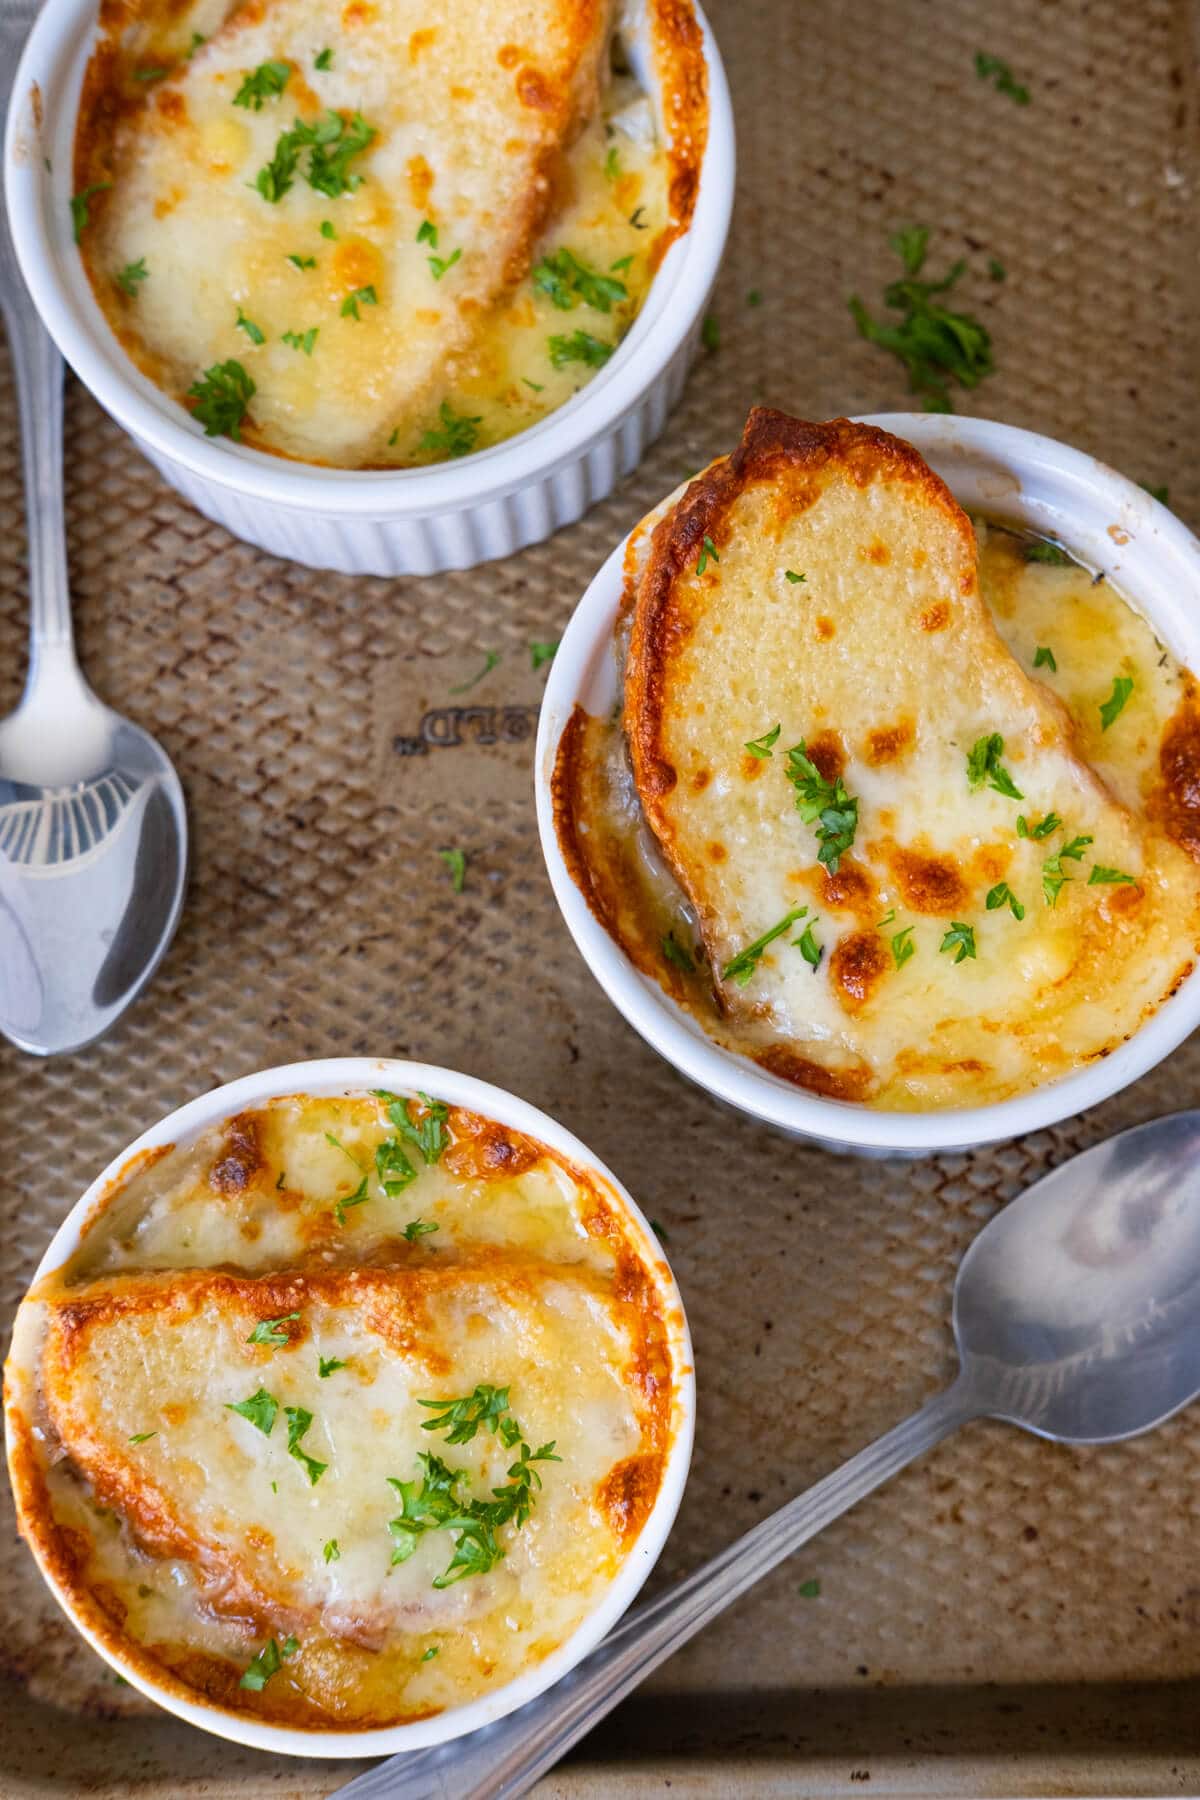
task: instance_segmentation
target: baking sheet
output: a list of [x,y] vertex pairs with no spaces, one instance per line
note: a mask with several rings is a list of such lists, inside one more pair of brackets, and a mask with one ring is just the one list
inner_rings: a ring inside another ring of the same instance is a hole
[[[1018,0],[1011,5],[712,0],[737,106],[741,174],[734,230],[713,309],[720,328],[666,434],[622,491],[543,547],[464,574],[389,582],[311,573],[252,551],[188,510],[74,383],[67,402],[70,561],[81,654],[100,694],[156,732],[177,764],[190,804],[195,857],[183,927],[151,990],[102,1045],[46,1065],[0,1049],[2,1329],[52,1229],[96,1170],[141,1128],[197,1092],[265,1064],[341,1052],[422,1056],[512,1087],[580,1134],[666,1227],[696,1338],[701,1414],[691,1483],[655,1587],[688,1570],[920,1403],[950,1372],[949,1287],[961,1251],[999,1204],[1076,1148],[1200,1096],[1200,1047],[1194,1039],[1128,1093],[1059,1129],[981,1153],[906,1164],[850,1161],[788,1142],[691,1090],[630,1032],[592,983],[559,921],[537,851],[529,767],[540,686],[528,645],[554,638],[609,548],[665,490],[734,440],[754,399],[815,416],[906,406],[900,365],[855,337],[845,298],[856,290],[873,309],[898,269],[887,235],[903,224],[929,224],[931,270],[967,255],[961,298],[993,331],[997,371],[959,409],[1050,432],[1157,486],[1193,525],[1198,517],[1194,13],[1167,0]],[[836,1525],[668,1665],[544,1786],[561,1796],[851,1793],[1200,1793],[1200,1407],[1135,1445],[1069,1451],[975,1424]],[[118,1685],[52,1605],[13,1533],[7,1494],[0,1529],[0,1796],[326,1795],[350,1768],[270,1759],[190,1732]],[[24,668],[25,592],[18,456],[6,362],[0,426],[0,700],[15,702]],[[1032,97],[1021,107],[975,77],[976,51],[1003,56]],[[467,889],[456,898],[438,849],[468,852]],[[466,695],[453,696],[492,651],[503,660]]]

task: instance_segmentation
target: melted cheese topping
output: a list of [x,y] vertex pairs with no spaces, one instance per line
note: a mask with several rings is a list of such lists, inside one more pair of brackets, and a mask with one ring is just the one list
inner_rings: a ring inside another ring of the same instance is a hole
[[[94,191],[79,240],[94,291],[115,332],[144,373],[182,402],[213,367],[234,362],[254,386],[236,432],[261,450],[344,468],[408,466],[468,453],[521,431],[562,404],[597,372],[633,322],[668,240],[687,220],[671,213],[672,158],[652,103],[630,75],[608,72],[608,7],[575,0],[525,0],[517,7],[448,6],[438,0],[295,0],[238,8],[208,0],[184,9],[144,0],[131,22],[126,10],[93,59],[79,119],[75,186]],[[272,203],[255,185],[292,127],[360,116],[375,134],[344,166],[353,187],[332,196],[309,184],[310,149],[298,149],[287,189]],[[565,249],[605,285],[561,281],[552,293],[535,278],[539,263]],[[234,103],[247,75],[267,64],[287,73],[285,87],[249,105]]]
[[[767,648],[761,667],[729,669],[725,682],[665,713],[688,834],[706,868],[704,906],[686,896],[643,814],[619,718],[574,717],[561,743],[555,793],[564,855],[595,911],[637,965],[698,1016],[713,1037],[805,1087],[887,1109],[934,1109],[1002,1099],[1064,1074],[1127,1036],[1190,971],[1197,944],[1197,870],[1156,821],[1173,812],[1164,784],[1164,746],[1185,727],[1194,740],[1194,681],[1116,589],[1079,566],[1026,560],[1030,539],[978,521],[979,590],[1003,642],[1037,689],[1009,681],[992,648],[953,652],[951,667],[913,683],[887,630],[867,643],[844,614],[869,579],[889,574],[857,560],[840,592],[785,582],[784,568],[805,572],[805,552],[779,537],[769,504],[759,525],[774,575],[761,576],[746,515],[720,547],[719,579],[737,593],[746,556],[787,617],[788,650]],[[814,826],[800,823],[783,767],[786,749],[802,738],[860,801],[855,843],[832,878],[817,864]],[[966,757],[976,740],[996,730],[1005,738],[1004,765],[1024,797],[1019,801],[966,780]],[[776,678],[792,648],[810,669],[821,659],[814,709],[789,714]],[[769,945],[744,988],[714,973],[791,910],[804,908],[790,930]],[[625,670],[630,616],[655,522],[670,513],[675,496],[646,521],[634,546],[615,656]],[[736,627],[726,618],[679,639],[697,659]],[[1135,684],[1123,710],[1106,731],[1100,710],[1120,675]],[[887,691],[890,706],[864,730],[855,697]],[[742,746],[781,724],[772,758],[753,758]],[[958,924],[973,932],[974,957],[941,946]],[[888,539],[896,562],[923,557],[920,522],[911,546]],[[814,971],[799,949],[807,925],[821,960]],[[1130,882],[1089,881],[1094,868],[1120,871]],[[1040,839],[1031,832],[1052,812],[1064,822]],[[870,538],[857,495],[843,503]],[[1189,812],[1174,835],[1187,846],[1195,828]],[[1052,862],[1055,852],[1083,837],[1081,853]],[[1066,876],[1053,903],[1043,876]],[[1004,882],[1024,916],[994,894]]]
[[[10,1459],[22,1530],[79,1615],[155,1682],[291,1726],[364,1728],[420,1718],[503,1685],[562,1643],[599,1600],[649,1516],[675,1426],[677,1363],[665,1268],[624,1217],[616,1195],[534,1143],[467,1113],[450,1113],[448,1147],[431,1165],[406,1141],[416,1177],[396,1196],[382,1190],[375,1151],[395,1134],[375,1099],[276,1101],[130,1170],[104,1202],[75,1256],[22,1304],[6,1374]],[[553,1443],[555,1460],[540,1461],[528,1519],[496,1528],[501,1556],[490,1569],[438,1587],[455,1553],[456,1534],[443,1527],[419,1532],[408,1560],[392,1562],[401,1497],[388,1478],[420,1487],[430,1452],[458,1474],[459,1503],[504,1489],[519,1448],[486,1426],[453,1446],[421,1400],[471,1395],[479,1384],[509,1391],[509,1412],[532,1449]],[[259,1692],[238,1683],[269,1640],[295,1644]],[[231,1409],[258,1396],[253,1418]]]

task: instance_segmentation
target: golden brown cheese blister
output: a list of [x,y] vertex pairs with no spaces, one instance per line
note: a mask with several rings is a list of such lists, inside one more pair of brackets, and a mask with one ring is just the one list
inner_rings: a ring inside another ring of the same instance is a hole
[[[637,588],[626,676],[625,722],[634,778],[645,817],[698,922],[721,1011],[766,1066],[823,1094],[901,1108],[969,1104],[1017,1093],[1102,1055],[1127,1038],[1193,966],[1199,889],[1194,865],[1172,840],[1120,802],[1079,755],[1068,711],[1007,652],[980,597],[973,528],[947,489],[907,444],[845,420],[814,426],[759,408],[734,454],[693,483],[657,526]],[[824,781],[858,802],[853,842],[830,868],[819,863],[817,824],[801,821],[787,751],[801,743]],[[1000,738],[1001,779],[971,780],[971,751]],[[790,914],[792,921],[737,982],[737,957]]]

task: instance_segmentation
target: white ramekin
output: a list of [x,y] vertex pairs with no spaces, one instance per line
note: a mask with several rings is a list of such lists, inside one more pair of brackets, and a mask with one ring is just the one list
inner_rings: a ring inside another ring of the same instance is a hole
[[417,1062],[347,1057],[293,1064],[256,1073],[215,1089],[170,1114],[115,1157],[70,1211],[42,1258],[31,1286],[62,1265],[77,1248],[91,1210],[133,1159],[158,1146],[185,1143],[236,1112],[286,1094],[357,1095],[379,1085],[403,1092],[423,1091],[535,1138],[598,1180],[640,1236],[659,1283],[675,1376],[675,1400],[672,1439],[661,1487],[648,1519],[599,1605],[558,1649],[520,1677],[480,1699],[412,1724],[358,1732],[310,1731],[264,1724],[160,1687],[97,1636],[82,1619],[39,1556],[39,1567],[56,1599],[94,1650],[143,1694],[187,1722],[222,1737],[261,1750],[313,1757],[380,1757],[443,1742],[481,1728],[521,1706],[560,1679],[599,1643],[630,1605],[657,1560],[675,1518],[686,1483],[694,1435],[695,1391],[691,1344],[681,1298],[655,1233],[627,1191],[578,1139],[545,1114],[507,1092],[466,1075]]
[[[551,781],[560,738],[577,702],[591,714],[604,715],[620,696],[611,643],[622,588],[623,544],[605,563],[578,605],[560,644],[544,694],[536,751],[535,776],[539,833],[554,893],[576,945],[598,982],[629,1023],[675,1067],[713,1095],[795,1136],[841,1150],[871,1155],[918,1155],[972,1147],[1022,1135],[1079,1113],[1128,1085],[1168,1055],[1200,1022],[1200,969],[1196,970],[1133,1037],[1099,1062],[1021,1097],[977,1107],[913,1113],[883,1111],[809,1094],[712,1041],[696,1020],[634,966],[592,913],[564,863],[554,827]],[[987,421],[923,413],[875,415],[865,420],[913,443],[967,509],[1056,537],[1086,564],[1110,577],[1185,666],[1200,671],[1200,544],[1172,514],[1140,487],[1096,459],[1029,431]]]
[[[538,542],[579,517],[634,469],[680,396],[728,233],[735,173],[734,132],[727,83],[711,29],[700,13],[708,80],[708,134],[692,224],[668,251],[633,327],[610,362],[565,405],[516,437],[459,461],[413,470],[364,472],[329,470],[281,459],[223,438],[207,439],[186,412],[138,371],[121,348],[95,300],[72,236],[70,204],[75,120],[83,76],[96,36],[96,0],[45,0],[17,70],[4,153],[8,214],[21,270],[42,318],[71,367],[164,477],[201,511],[244,540],[301,563],[348,573],[396,576],[465,568]],[[648,53],[640,59],[650,83],[654,64]]]

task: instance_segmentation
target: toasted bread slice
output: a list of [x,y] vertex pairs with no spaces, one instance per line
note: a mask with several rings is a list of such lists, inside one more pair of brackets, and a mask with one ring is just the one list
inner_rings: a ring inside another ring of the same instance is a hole
[[946,487],[908,444],[846,419],[813,425],[759,408],[736,451],[694,482],[656,528],[637,591],[627,667],[625,726],[636,785],[647,820],[699,920],[720,1006],[769,1068],[826,1094],[902,1107],[969,1103],[1017,1092],[1103,1054],[1127,1037],[1191,967],[1197,939],[1198,872],[1175,844],[1119,803],[1077,754],[1065,709],[1005,650],[979,594],[973,527]]
[[[99,189],[81,245],[98,299],[127,348],[151,378],[182,400],[203,371],[232,357],[257,385],[240,433],[246,441],[301,459],[351,468],[387,459],[388,438],[418,442],[421,421],[435,424],[450,361],[465,354],[484,308],[523,273],[556,192],[561,154],[597,106],[611,9],[606,0],[524,0],[496,7],[473,0],[371,0],[371,5],[292,0],[227,8],[225,21],[188,55],[191,12],[149,0],[121,9],[121,35],[92,66],[77,155],[76,188]],[[309,146],[279,149],[298,121],[308,128],[339,118],[345,128],[329,154],[343,163],[319,188],[309,184]],[[263,92],[234,103],[249,77],[265,68],[281,71]],[[346,155],[358,116],[372,132],[369,144]],[[260,174],[275,165],[271,186],[261,192]],[[445,265],[436,279],[431,254]]]
[[[410,1269],[355,1270],[251,1280],[208,1271],[120,1277],[49,1308],[41,1371],[42,1403],[63,1449],[100,1503],[124,1522],[140,1550],[185,1565],[203,1607],[225,1618],[257,1620],[260,1630],[305,1637],[314,1629],[371,1648],[400,1632],[435,1630],[514,1606],[522,1588],[541,1593],[548,1622],[558,1593],[581,1592],[619,1557],[624,1522],[613,1512],[605,1480],[625,1458],[643,1460],[649,1493],[656,1486],[630,1371],[638,1362],[637,1321],[597,1273],[495,1251],[474,1266],[428,1259]],[[488,1573],[436,1589],[455,1547],[446,1530],[427,1531],[406,1561],[393,1566],[389,1521],[403,1509],[387,1478],[421,1482],[420,1454],[433,1452],[464,1475],[460,1494],[484,1498],[503,1482],[517,1450],[489,1429],[450,1447],[420,1400],[471,1395],[480,1382],[509,1389],[511,1408],[531,1446],[559,1441],[527,1524],[499,1532],[504,1558]]]

